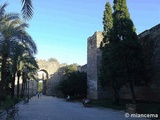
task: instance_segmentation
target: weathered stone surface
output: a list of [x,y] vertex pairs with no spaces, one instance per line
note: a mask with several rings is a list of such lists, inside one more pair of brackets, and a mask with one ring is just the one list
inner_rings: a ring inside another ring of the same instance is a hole
[[52,95],[61,96],[61,92],[60,94],[59,91],[57,89],[58,85],[61,80],[62,77],[64,73],[64,69],[65,71],[64,66],[63,68],[62,66],[58,68],[57,71],[52,74],[48,81],[48,84],[47,95]]
[[[145,54],[145,58],[146,62],[147,70],[150,71],[150,75],[149,76],[151,80],[148,86],[145,86],[135,87],[135,94],[137,99],[140,100],[156,101],[160,101],[160,24],[159,24],[154,27],[150,29],[145,31],[138,36],[139,38],[139,42],[142,44],[143,50]],[[87,71],[88,91],[88,97],[96,99],[106,97],[111,97],[111,89],[108,88],[108,90],[104,91],[102,89],[99,82],[98,77],[100,65],[101,55],[100,49],[99,48],[101,40],[102,42],[103,37],[101,32],[95,32],[94,35],[88,38],[87,59]],[[120,92],[120,97],[123,98],[127,99],[131,99],[131,95],[130,92],[129,87],[126,86],[122,88]]]
[[106,91],[103,91],[100,84],[98,76],[99,75],[100,67],[101,55],[100,44],[103,38],[102,32],[98,32],[98,31],[94,33],[94,35],[88,38],[87,49],[87,80],[88,88],[87,92],[88,90],[87,96],[88,98],[97,99],[106,97],[107,96],[105,95],[109,95],[109,91],[108,90],[108,94],[106,94]]
[[82,66],[78,66],[77,69],[78,67],[78,71],[82,72],[86,72],[87,74],[87,64],[86,64]]
[[[148,86],[135,87],[135,90],[136,98],[140,100],[159,101],[160,101],[160,49],[160,24],[152,28],[143,32],[143,33],[139,34],[139,40],[143,47],[143,48],[145,55],[145,59],[147,62],[147,68],[150,72],[150,75],[151,81]],[[110,97],[112,96],[112,92],[110,88],[104,91],[101,86],[98,77],[100,69],[101,53],[100,48],[99,50],[100,44],[101,40],[102,41],[103,37],[102,32],[101,32],[96,31],[92,36],[88,38],[87,43],[87,64],[83,66],[79,66],[78,69],[80,71],[87,72],[88,95],[87,97],[94,99],[104,98],[106,97]],[[63,67],[67,65],[65,64],[60,64],[57,62],[41,60],[38,60],[38,64],[40,68],[40,70],[44,70],[45,73],[46,71],[48,75],[48,79],[46,83],[46,94],[49,95],[54,95],[58,94],[56,88],[62,76],[64,70]],[[120,93],[120,97],[123,98],[127,99],[131,99],[131,95],[130,92],[129,87],[126,86],[121,89]]]
[[150,77],[150,81],[148,85],[148,86],[139,87],[135,87],[135,91],[137,96],[137,99],[139,99],[151,101],[160,101],[160,24],[158,24],[150,29],[145,31],[142,33],[138,35],[141,45],[142,43],[144,54],[145,52],[145,59],[147,62],[147,68],[150,74],[149,77]]
[[50,78],[52,74],[56,72],[58,68],[62,67],[63,66],[67,64],[59,64],[58,62],[52,61],[41,60],[37,60],[37,62],[39,66],[40,70],[46,70],[49,75],[48,77]]
[[[36,80],[31,80],[27,81],[27,88],[24,92],[27,97],[28,93],[28,89],[29,91],[29,95],[31,96],[36,95],[38,89],[38,85]],[[17,95],[17,78],[15,81],[15,95]],[[19,85],[20,89],[20,93],[18,94],[21,94],[22,84],[22,79],[20,79],[20,87]],[[29,85],[28,84],[29,82]],[[29,90],[28,88],[29,87]]]
[[[47,72],[45,73],[49,75],[48,76],[46,79],[46,89],[45,91],[46,95],[55,95],[57,93],[56,88],[56,87],[60,80],[62,76],[63,69],[62,68],[67,65],[65,64],[59,64],[58,62],[54,61],[38,60],[37,61],[41,72],[42,71]],[[44,83],[45,85],[45,82]]]

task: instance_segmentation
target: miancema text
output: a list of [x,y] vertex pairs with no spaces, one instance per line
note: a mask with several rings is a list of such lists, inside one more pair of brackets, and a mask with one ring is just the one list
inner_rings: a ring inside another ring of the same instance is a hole
[[158,114],[139,114],[135,113],[137,114],[130,114],[130,117],[145,118],[158,118]]

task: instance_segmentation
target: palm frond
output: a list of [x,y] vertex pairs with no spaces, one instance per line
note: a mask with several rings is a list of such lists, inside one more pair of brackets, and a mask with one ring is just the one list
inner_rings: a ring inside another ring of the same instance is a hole
[[23,24],[24,23],[20,20],[13,20],[15,21],[11,21],[10,24],[15,30],[16,32],[16,28],[19,27],[19,24]]
[[6,3],[1,6],[0,7],[0,18],[4,15],[6,11],[5,10],[5,9],[8,4]]
[[5,24],[7,24],[12,21],[15,20],[20,19],[19,16],[19,14],[15,13],[8,13],[10,14],[5,14],[4,16],[0,18],[0,27],[5,26]]
[[33,9],[32,0],[20,0],[22,1],[22,5],[23,5],[21,12],[22,10],[22,15],[25,21],[26,19],[27,21],[31,19],[33,15]]
[[19,26],[23,28],[28,28],[29,26],[29,24],[25,23],[24,23]]
[[19,14],[17,13],[7,13],[9,14],[5,14],[6,18],[5,20],[8,21],[12,20],[11,21],[13,20],[20,19]]
[[31,36],[26,32],[24,31],[22,35],[24,36],[20,37],[23,39],[21,39],[24,45],[32,51],[31,54],[36,54],[37,52],[37,48],[36,44],[33,40]]

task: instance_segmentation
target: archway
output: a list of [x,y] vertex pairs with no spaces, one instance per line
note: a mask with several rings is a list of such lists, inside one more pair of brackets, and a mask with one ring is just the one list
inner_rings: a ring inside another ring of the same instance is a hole
[[44,96],[45,95],[46,95],[47,88],[48,84],[47,85],[48,81],[48,72],[44,69],[42,69],[38,71],[38,92],[42,92]]

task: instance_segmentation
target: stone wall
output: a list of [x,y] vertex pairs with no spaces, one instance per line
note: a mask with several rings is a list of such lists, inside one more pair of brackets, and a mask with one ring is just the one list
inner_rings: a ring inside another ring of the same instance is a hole
[[108,94],[107,94],[105,90],[104,92],[101,87],[100,83],[98,79],[98,75],[100,70],[101,52],[100,48],[100,44],[103,38],[102,32],[97,32],[99,31],[95,32],[92,36],[88,38],[87,43],[87,86],[88,84],[87,96],[88,98],[97,99],[103,98],[107,96],[106,95],[109,95],[109,91]]
[[135,91],[138,99],[143,99],[149,101],[160,101],[160,24],[158,24],[150,29],[145,31],[142,33],[138,35],[140,43],[142,44],[144,53],[145,55],[145,60],[147,61],[146,65],[149,72],[149,76],[150,80],[148,86],[139,87],[135,87]]
[[56,72],[52,73],[51,77],[49,78],[48,83],[47,95],[52,95],[61,96],[61,92],[60,94],[59,91],[57,89],[59,83],[64,73],[65,68],[64,67],[66,66],[62,66],[58,68]]
[[[155,101],[160,101],[160,24],[159,24],[154,27],[150,29],[145,31],[142,33],[138,35],[139,39],[139,42],[142,44],[143,50],[145,54],[145,59],[147,62],[146,61],[147,70],[150,71],[148,77],[149,75],[150,81],[148,85],[149,86],[143,86],[137,87],[137,86],[134,88],[136,97],[138,100]],[[98,77],[99,70],[100,66],[101,52],[99,48],[100,44],[100,43],[102,40],[103,39],[102,32],[95,32],[93,36],[89,37],[87,43],[87,71],[88,91],[88,97],[91,98],[95,99],[107,97],[111,97],[112,93],[111,89],[108,88],[108,90],[104,91],[102,89],[99,82]],[[129,87],[126,86],[122,88],[120,92],[120,97],[126,99],[131,99],[131,95],[130,92]]]
[[[143,49],[146,65],[147,71],[149,71],[148,77],[149,83],[147,86],[139,86],[141,87],[136,86],[134,87],[135,91],[136,99],[140,100],[151,101],[160,101],[160,65],[160,24],[159,24],[148,30],[146,30],[138,35],[140,44],[141,44]],[[130,99],[131,99],[131,96],[129,88],[126,86],[121,89],[121,98]]]
[[[24,92],[27,97],[28,93],[28,82],[29,84],[29,95],[32,96],[36,95],[38,89],[38,85],[36,80],[30,80],[28,81],[27,82],[27,88],[25,92]],[[17,78],[16,76],[15,83],[15,95],[17,95]],[[21,94],[22,84],[22,80],[21,77],[19,83],[20,81],[19,85],[20,84],[19,88],[20,86],[20,92],[19,90],[20,93],[18,94]]]
[[[158,25],[146,31],[145,31],[138,36],[139,38],[139,42],[142,44],[144,53],[146,53],[145,55],[145,59],[147,62],[147,68],[150,72],[149,76],[151,80],[148,86],[135,87],[135,90],[136,98],[140,100],[159,101],[160,101],[160,49],[160,25]],[[82,71],[87,72],[87,85],[88,83],[87,97],[94,99],[109,98],[112,96],[112,92],[110,88],[104,91],[101,86],[98,77],[100,69],[101,53],[100,49],[99,49],[101,41],[102,41],[103,37],[102,32],[100,32],[96,31],[92,36],[88,38],[87,43],[87,65],[77,67],[79,71]],[[66,64],[60,64],[57,62],[50,62],[42,60],[39,60],[38,63],[40,67],[40,69],[44,69],[48,72],[49,78],[47,82],[47,95],[54,95],[58,94],[56,88],[61,78],[64,71],[64,66],[65,68]],[[121,89],[120,93],[120,97],[123,98],[127,99],[131,99],[130,89],[126,86]]]
[[61,78],[62,70],[65,65],[66,67],[66,64],[60,64],[56,61],[51,61],[41,60],[37,60],[39,67],[40,70],[44,70],[46,71],[48,75],[48,79],[46,79],[46,95],[52,95],[56,94],[56,87],[59,82],[59,81]]
[[48,72],[49,76],[48,77],[50,78],[52,74],[56,72],[59,67],[63,66],[63,64],[60,64],[56,61],[52,61],[40,60],[36,60],[39,66],[40,70],[46,70]]
[[87,73],[87,64],[86,64],[82,66],[77,66],[78,71]]

